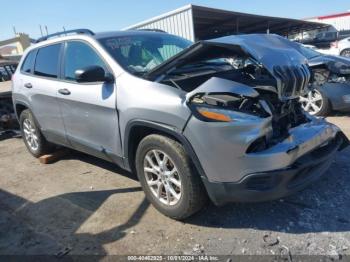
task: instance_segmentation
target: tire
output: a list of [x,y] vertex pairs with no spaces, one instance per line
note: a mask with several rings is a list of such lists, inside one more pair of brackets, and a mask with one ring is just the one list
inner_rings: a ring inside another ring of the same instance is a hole
[[[302,97],[300,97],[300,101],[304,110],[308,112],[312,115],[319,116],[327,116],[332,111],[330,102],[327,96],[321,91],[317,89],[314,89],[309,91],[309,92],[306,96]],[[317,105],[320,109],[316,111],[312,107],[310,102],[312,97],[313,96],[317,95],[320,99],[321,100],[317,101]]]
[[[54,145],[46,141],[46,140],[40,131],[36,122],[30,110],[26,109],[20,114],[20,126],[23,140],[28,150],[33,156],[38,158],[39,157],[50,152],[54,149]],[[28,136],[28,134],[29,129],[30,130],[30,134]],[[34,144],[33,140],[37,141]],[[34,139],[34,136],[35,136],[36,139]],[[28,138],[31,137],[32,139]]]
[[350,49],[344,49],[340,54],[340,56],[349,57],[350,57]]
[[[185,150],[181,144],[170,138],[160,135],[153,134],[146,137],[139,144],[136,154],[135,164],[139,180],[147,198],[154,206],[156,209],[165,215],[174,219],[181,220],[190,216],[201,209],[205,204],[207,199],[207,195],[203,186],[202,182]],[[173,176],[160,175],[170,171],[160,172],[157,174],[152,173],[155,169],[151,167],[150,163],[146,158],[151,159],[152,163],[159,166],[157,161],[156,154],[158,155],[158,159],[165,163],[164,170],[173,170],[169,172],[174,172]],[[165,189],[171,187],[176,194],[167,194],[170,190]],[[147,183],[154,183],[158,180],[158,185],[151,186]],[[145,168],[152,169],[152,172],[147,172]],[[157,192],[161,192],[161,197],[157,197]],[[176,184],[172,183],[174,179],[178,180]],[[177,187],[178,182],[180,181],[181,186]],[[156,190],[161,186],[162,190]],[[176,199],[175,195],[180,196]],[[169,180],[166,182],[167,176]]]

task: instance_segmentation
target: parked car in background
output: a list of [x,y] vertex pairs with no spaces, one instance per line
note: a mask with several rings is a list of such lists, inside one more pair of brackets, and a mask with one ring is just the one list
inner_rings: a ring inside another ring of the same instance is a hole
[[342,31],[321,32],[317,34],[315,38],[311,39],[302,40],[301,43],[305,45],[310,45],[314,46],[320,52],[324,54],[334,55],[338,55],[348,57],[350,57],[350,30],[346,30]]
[[350,59],[338,56],[326,55],[320,53],[313,49],[303,45],[294,43],[296,49],[308,59],[309,66],[313,76],[307,91],[304,95],[300,97],[300,101],[304,109],[312,115],[321,116],[327,116],[332,110],[350,112]]
[[[295,50],[287,39],[274,35],[250,35],[232,36],[193,43],[179,37],[160,32],[142,31],[127,31],[95,34],[87,29],[55,34],[56,38],[45,37],[27,50],[13,78],[13,100],[22,131],[24,142],[31,154],[37,157],[48,152],[55,145],[70,147],[115,163],[127,170],[136,172],[148,200],[162,213],[173,218],[183,219],[202,208],[208,196],[215,204],[220,205],[233,201],[264,201],[282,197],[302,189],[314,181],[329,167],[336,152],[347,146],[348,141],[340,129],[324,120],[312,117],[301,109],[299,97],[308,85],[310,75],[305,57]],[[56,35],[69,33],[73,35],[60,37]]]
[[319,52],[326,54],[335,55],[339,55],[345,57],[349,57],[350,59],[350,37],[346,37],[346,38],[338,40],[331,42],[329,49],[318,49]]

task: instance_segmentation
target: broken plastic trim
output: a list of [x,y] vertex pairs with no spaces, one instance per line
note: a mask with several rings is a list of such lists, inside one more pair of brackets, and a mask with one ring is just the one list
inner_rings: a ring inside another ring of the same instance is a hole
[[[197,110],[204,107],[213,111],[213,113],[220,113],[228,116],[231,120],[238,119],[243,119],[242,114],[247,114],[256,117],[265,118],[271,115],[268,105],[264,101],[259,99],[259,93],[253,88],[249,86],[236,82],[220,78],[213,77],[191,92],[186,95],[187,103],[196,117],[204,121],[213,121],[215,118],[208,119]],[[214,112],[216,110],[220,110],[220,112]],[[222,120],[227,118],[221,117]]]

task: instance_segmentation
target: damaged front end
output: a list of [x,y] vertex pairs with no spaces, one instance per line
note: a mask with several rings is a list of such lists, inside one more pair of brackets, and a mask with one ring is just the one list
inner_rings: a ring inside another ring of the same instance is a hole
[[[299,169],[294,167],[297,161],[321,148],[331,148],[333,153],[348,143],[338,128],[322,119],[313,118],[303,110],[299,101],[299,96],[303,95],[308,86],[311,75],[305,58],[291,46],[289,41],[281,37],[272,35],[248,35],[227,37],[209,41],[199,42],[153,70],[148,75],[149,79],[166,84],[185,91],[185,103],[191,109],[192,114],[184,130],[184,134],[195,150],[206,174],[208,183],[226,182],[235,183],[252,174],[260,179],[259,173],[292,168],[296,177]],[[323,154],[328,164],[332,154]],[[313,159],[307,166],[313,164]]]
[[240,36],[232,36],[206,41],[199,42],[170,59],[163,64],[149,72],[148,78],[178,88],[187,92],[186,99],[188,105],[192,110],[194,116],[203,121],[211,122],[216,121],[222,122],[241,121],[256,119],[264,119],[270,127],[268,133],[263,135],[254,141],[248,152],[254,152],[265,149],[279,142],[288,137],[290,129],[304,123],[310,121],[307,115],[303,111],[299,102],[299,97],[303,94],[308,85],[311,75],[308,69],[306,58],[290,46],[290,42],[286,39],[275,35],[244,35]]
[[263,122],[269,127],[266,133],[262,134],[253,141],[249,141],[250,145],[247,148],[246,153],[250,153],[262,151],[280,142],[288,137],[290,129],[302,124],[310,121],[300,106],[298,99],[292,99],[284,101],[280,100],[275,92],[267,91],[266,88],[260,89],[259,87],[255,88],[239,83],[221,78],[213,77],[206,82],[194,91],[187,94],[187,101],[195,117],[203,121],[212,122],[241,122],[242,124],[252,121]]

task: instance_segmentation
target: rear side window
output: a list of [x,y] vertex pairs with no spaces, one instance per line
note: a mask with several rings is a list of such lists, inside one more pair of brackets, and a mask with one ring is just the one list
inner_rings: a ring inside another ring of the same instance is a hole
[[106,65],[100,57],[93,48],[86,44],[82,42],[78,41],[73,41],[67,43],[65,54],[64,63],[64,78],[68,80],[75,80],[75,70],[82,69],[89,66],[100,66],[106,70]]
[[54,45],[53,45],[41,48],[38,51],[35,63],[34,74],[40,76],[48,77],[53,78],[57,78],[58,74],[59,62],[59,56],[60,52],[61,44],[56,44]]
[[21,68],[21,71],[27,73],[31,73],[35,58],[35,50],[32,50],[34,51],[29,52]]

